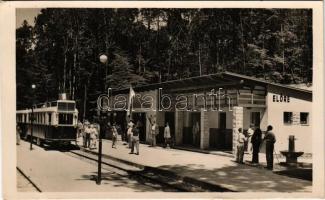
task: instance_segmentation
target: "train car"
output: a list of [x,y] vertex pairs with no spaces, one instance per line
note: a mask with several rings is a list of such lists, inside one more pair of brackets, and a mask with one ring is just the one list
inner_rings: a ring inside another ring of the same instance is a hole
[[[36,139],[36,144],[41,145],[45,142],[47,143],[66,144],[76,140],[77,129],[78,111],[76,108],[75,101],[71,100],[56,100],[58,101],[49,102],[42,104],[34,105],[33,109],[17,110],[17,124],[21,127],[22,131],[22,137],[29,140],[31,136],[31,132],[33,131],[33,140]],[[31,124],[32,114],[34,116],[34,120]]]

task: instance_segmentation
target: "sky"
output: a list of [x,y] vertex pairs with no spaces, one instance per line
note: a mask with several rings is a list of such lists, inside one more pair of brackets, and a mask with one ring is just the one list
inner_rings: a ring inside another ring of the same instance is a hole
[[27,20],[28,24],[34,26],[34,18],[39,14],[41,9],[39,8],[17,8],[16,11],[16,28],[20,27],[24,20]]

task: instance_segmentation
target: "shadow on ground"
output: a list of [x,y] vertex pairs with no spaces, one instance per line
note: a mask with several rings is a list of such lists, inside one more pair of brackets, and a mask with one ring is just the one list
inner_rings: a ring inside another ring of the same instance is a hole
[[[172,188],[166,187],[160,185],[147,180],[138,176],[131,175],[131,174],[126,176],[122,176],[113,172],[105,172],[107,173],[102,173],[102,178],[101,185],[103,185],[114,188],[114,187],[118,188],[119,187],[132,189],[135,192],[153,192],[157,191],[172,192],[177,192],[177,190]],[[87,175],[82,175],[80,179],[77,180],[81,181],[91,181],[95,183],[97,179],[97,172],[92,172],[91,174]]]
[[67,152],[73,150],[79,150],[80,148],[78,146],[70,144],[63,145],[53,144],[44,144],[43,147],[45,151],[56,151]]
[[271,171],[268,171],[264,169],[259,169],[243,165],[235,166],[225,166],[225,167],[208,170],[209,169],[203,169],[203,166],[194,164],[184,166],[182,165],[168,165],[160,166],[161,169],[168,170],[184,176],[194,177],[197,179],[211,183],[230,189],[234,191],[243,192],[306,192],[311,191],[312,182],[295,178],[292,178],[276,174]]

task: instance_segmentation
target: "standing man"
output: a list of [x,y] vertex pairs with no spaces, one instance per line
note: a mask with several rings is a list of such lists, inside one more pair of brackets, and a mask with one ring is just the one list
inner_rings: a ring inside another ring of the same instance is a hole
[[267,167],[265,167],[269,170],[273,170],[273,159],[274,145],[276,141],[276,139],[274,133],[272,132],[273,128],[270,124],[267,128],[267,131],[265,136],[263,140],[265,141],[266,149],[266,155]]
[[87,124],[86,122],[86,126],[84,131],[85,133],[85,144],[84,142],[85,146],[83,147],[88,148],[90,147],[90,135],[92,130],[91,129],[89,121]]
[[239,128],[238,130],[237,147],[237,157],[236,161],[241,164],[245,163],[243,162],[244,154],[244,145],[247,140],[247,139],[243,133],[242,128]]
[[130,154],[133,154],[134,152],[134,147],[135,147],[137,152],[136,155],[139,155],[139,134],[138,123],[132,130],[133,133],[132,138],[132,146]]
[[166,122],[166,126],[164,130],[165,147],[168,148],[169,148],[170,144],[169,146],[171,136],[170,132],[170,128],[168,122]]

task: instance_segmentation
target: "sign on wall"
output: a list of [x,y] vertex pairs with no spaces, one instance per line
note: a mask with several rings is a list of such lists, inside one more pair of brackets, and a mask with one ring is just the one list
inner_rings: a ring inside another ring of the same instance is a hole
[[272,100],[273,98],[273,102],[288,103],[290,103],[290,96],[285,95],[281,94],[277,95],[279,94],[274,94]]

